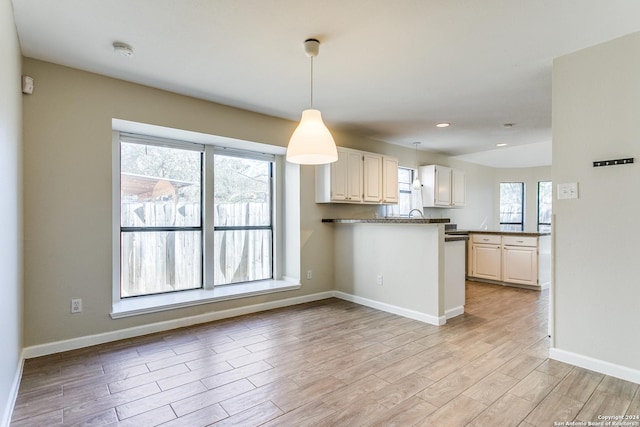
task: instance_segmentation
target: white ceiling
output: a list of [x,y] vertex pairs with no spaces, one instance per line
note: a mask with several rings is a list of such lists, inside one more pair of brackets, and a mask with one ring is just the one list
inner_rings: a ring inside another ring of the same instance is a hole
[[[309,107],[309,60],[304,54],[303,41],[311,36],[321,40],[320,55],[314,60],[315,102],[330,129],[344,129],[391,143],[412,147],[413,141],[422,141],[421,148],[452,155],[463,155],[465,160],[500,167],[514,167],[522,157],[538,151],[538,164],[551,164],[551,68],[553,58],[640,30],[640,0],[208,0],[13,0],[15,18],[23,55],[266,114],[298,121],[301,110]],[[132,57],[117,56],[111,47],[114,41],[129,43],[136,51]],[[495,143],[509,143],[508,156],[495,149]],[[433,126],[443,121],[453,124],[444,130]],[[529,146],[522,155],[513,147]]]

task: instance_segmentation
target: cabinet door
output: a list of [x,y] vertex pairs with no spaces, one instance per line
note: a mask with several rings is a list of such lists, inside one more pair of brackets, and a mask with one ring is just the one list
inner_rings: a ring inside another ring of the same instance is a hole
[[383,185],[382,181],[383,171],[383,164],[381,155],[365,153],[364,156],[364,190],[363,201],[371,203],[380,203],[383,199]]
[[360,152],[349,151],[347,157],[347,200],[351,202],[358,202],[362,201],[363,187],[363,154]]
[[348,200],[348,180],[349,152],[344,150],[338,149],[338,160],[330,165],[330,192],[331,190],[330,199],[332,201],[344,201]]
[[509,283],[530,285],[534,286],[538,286],[538,271],[537,248],[533,247],[504,246],[502,255],[503,261],[503,275],[502,280]]
[[472,261],[471,276],[481,278],[500,281],[501,279],[501,247],[497,245],[472,244]]
[[451,197],[451,169],[447,167],[440,166],[436,166],[435,171],[435,180],[434,184],[435,196],[435,205],[442,206],[450,206],[452,202]]
[[452,192],[452,206],[457,207],[464,207],[466,200],[466,176],[465,172],[458,170],[453,169],[451,174],[452,180],[451,188]]
[[399,192],[398,191],[398,160],[395,158],[383,156],[383,203],[390,203],[388,204],[398,203]]

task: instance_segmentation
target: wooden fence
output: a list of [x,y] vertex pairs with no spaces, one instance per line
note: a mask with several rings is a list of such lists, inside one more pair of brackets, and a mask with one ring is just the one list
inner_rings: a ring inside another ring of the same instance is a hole
[[[126,297],[202,287],[202,237],[200,231],[129,231],[121,233],[121,296]],[[253,230],[218,230],[214,232],[214,253],[206,255],[213,258],[214,266],[213,286],[272,278],[272,230]],[[200,203],[182,204],[166,201],[122,203],[122,224],[133,227],[190,226],[199,224]],[[269,204],[257,202],[216,204],[216,226],[269,225]]]

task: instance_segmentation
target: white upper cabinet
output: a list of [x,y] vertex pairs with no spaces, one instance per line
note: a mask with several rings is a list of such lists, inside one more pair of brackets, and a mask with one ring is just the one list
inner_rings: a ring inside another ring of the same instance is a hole
[[397,159],[372,153],[340,147],[338,147],[338,161],[330,164],[316,166],[316,203],[356,203],[385,204],[398,203],[398,164]]
[[382,156],[378,154],[368,153],[363,153],[364,175],[364,184],[363,201],[367,203],[381,203],[383,198],[383,184],[382,180],[383,172],[383,167]]
[[[331,164],[329,168],[330,172],[328,176],[329,180],[327,187],[329,188],[329,196],[331,200],[340,201],[344,201],[348,200],[349,194],[348,174],[349,160],[348,153],[345,153],[338,150],[338,160]],[[320,193],[316,192],[316,196]]]
[[465,205],[466,197],[466,179],[464,171],[455,170],[448,167],[437,165],[429,165],[419,167],[420,178],[422,185],[422,194],[424,207],[461,207]]
[[452,202],[452,206],[457,207],[464,207],[466,202],[466,176],[465,172],[459,170],[453,169],[451,173],[452,181],[452,197],[451,195]]
[[383,156],[383,172],[382,176],[383,188],[383,197],[382,202],[386,204],[397,204],[399,200],[398,175],[398,159],[391,157]]
[[347,161],[346,174],[346,186],[347,200],[350,202],[361,202],[363,195],[363,167],[362,154],[358,152],[354,152],[349,150],[343,150],[343,157],[346,157]]

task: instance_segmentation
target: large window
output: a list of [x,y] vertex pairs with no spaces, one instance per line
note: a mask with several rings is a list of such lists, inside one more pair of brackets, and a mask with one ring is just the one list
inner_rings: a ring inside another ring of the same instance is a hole
[[258,159],[244,158],[216,154],[214,164],[214,217],[215,243],[214,256],[215,260],[214,283],[216,285],[267,279],[272,277],[272,186],[273,166],[272,162]]
[[269,279],[273,279],[273,184],[275,156],[271,155],[186,143],[123,135],[120,140],[120,298],[157,294]]
[[551,230],[552,199],[552,181],[544,181],[538,183],[538,225],[537,227],[539,232],[550,232]]
[[500,184],[500,231],[524,231],[524,195],[525,187],[523,182],[504,182]]
[[121,253],[120,262],[120,297],[127,297],[197,288],[202,287],[202,230],[201,199],[202,153],[179,148],[127,142],[121,143],[120,163],[120,228]]

